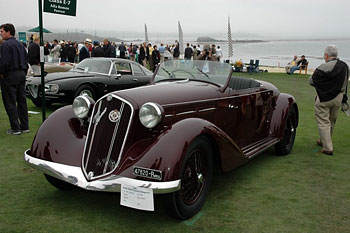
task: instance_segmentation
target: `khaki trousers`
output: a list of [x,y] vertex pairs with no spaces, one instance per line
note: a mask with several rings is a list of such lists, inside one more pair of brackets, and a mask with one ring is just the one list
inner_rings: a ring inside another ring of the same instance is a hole
[[323,150],[328,151],[333,151],[332,136],[333,131],[337,118],[338,113],[340,108],[342,99],[343,97],[343,93],[339,93],[339,95],[333,99],[329,101],[325,102],[320,102],[318,95],[316,98],[315,105],[315,116],[318,126],[319,133],[321,142],[323,146]]

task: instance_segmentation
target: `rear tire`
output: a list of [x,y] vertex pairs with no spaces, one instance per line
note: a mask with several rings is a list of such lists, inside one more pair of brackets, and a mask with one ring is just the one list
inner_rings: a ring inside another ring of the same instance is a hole
[[164,195],[164,203],[163,201],[165,211],[171,216],[182,220],[189,219],[199,212],[205,202],[211,183],[213,171],[213,151],[208,139],[204,137],[199,137],[194,140],[188,148],[181,169],[181,189],[176,192]]
[[293,107],[292,107],[289,112],[287,118],[283,136],[280,142],[275,145],[275,150],[278,155],[287,155],[291,152],[293,147],[296,134],[296,126],[297,118],[296,113]]
[[50,176],[46,174],[44,174],[47,181],[56,188],[61,190],[68,191],[72,190],[76,188],[77,187],[69,183],[63,181],[54,177]]

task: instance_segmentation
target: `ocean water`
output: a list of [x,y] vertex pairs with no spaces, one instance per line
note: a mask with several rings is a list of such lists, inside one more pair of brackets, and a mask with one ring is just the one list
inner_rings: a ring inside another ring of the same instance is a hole
[[[300,56],[304,54],[309,62],[309,68],[315,68],[324,62],[323,56],[324,48],[328,45],[335,45],[338,49],[338,57],[350,65],[350,39],[334,39],[332,40],[272,40],[264,42],[250,43],[233,43],[233,57],[230,58],[231,62],[241,60],[245,63],[249,63],[250,59],[259,60],[261,65],[274,66],[278,66],[283,67],[292,60],[294,55]],[[206,44],[215,44],[221,47],[224,55],[224,59],[228,59],[228,42],[212,42]],[[187,42],[194,45],[200,45],[201,49],[205,43],[198,43],[193,40],[188,40],[184,39],[184,47]],[[176,39],[160,39],[165,44],[173,44]]]

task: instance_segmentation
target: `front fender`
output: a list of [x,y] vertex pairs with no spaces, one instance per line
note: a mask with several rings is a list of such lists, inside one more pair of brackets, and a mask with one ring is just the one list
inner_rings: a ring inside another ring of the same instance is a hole
[[[149,140],[147,147],[147,140],[136,144],[131,147],[125,155],[123,160],[121,163],[118,175],[129,177],[133,177],[131,166],[136,166],[158,170],[162,171],[163,177],[163,181],[167,181],[176,180],[181,178],[181,174],[180,174],[182,163],[188,147],[195,138],[201,135],[207,136],[212,143],[212,147],[214,152],[213,156],[218,158],[221,162],[221,166],[224,171],[228,171],[238,166],[247,161],[239,147],[220,129],[215,126],[211,123],[205,120],[197,118],[189,118],[176,123],[164,131],[154,140]],[[144,148],[146,148],[143,153],[135,155],[142,143]]]
[[283,137],[284,129],[286,122],[288,114],[291,108],[294,108],[297,118],[296,126],[298,126],[299,117],[297,104],[295,98],[288,94],[282,93],[276,98],[275,102],[275,106],[271,120],[270,129],[270,134],[274,137],[280,139]]
[[80,167],[81,163],[84,146],[86,138],[86,132],[81,122],[74,114],[71,105],[58,109],[47,118],[38,130],[32,144],[30,151],[31,156],[44,160],[62,164]]

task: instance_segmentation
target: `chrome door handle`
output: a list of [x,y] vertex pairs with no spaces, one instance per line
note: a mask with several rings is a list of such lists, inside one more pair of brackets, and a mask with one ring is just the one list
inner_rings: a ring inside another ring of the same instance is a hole
[[131,80],[137,82],[139,80],[137,79],[133,79]]
[[228,106],[229,109],[237,109],[240,107],[235,105],[230,104]]

